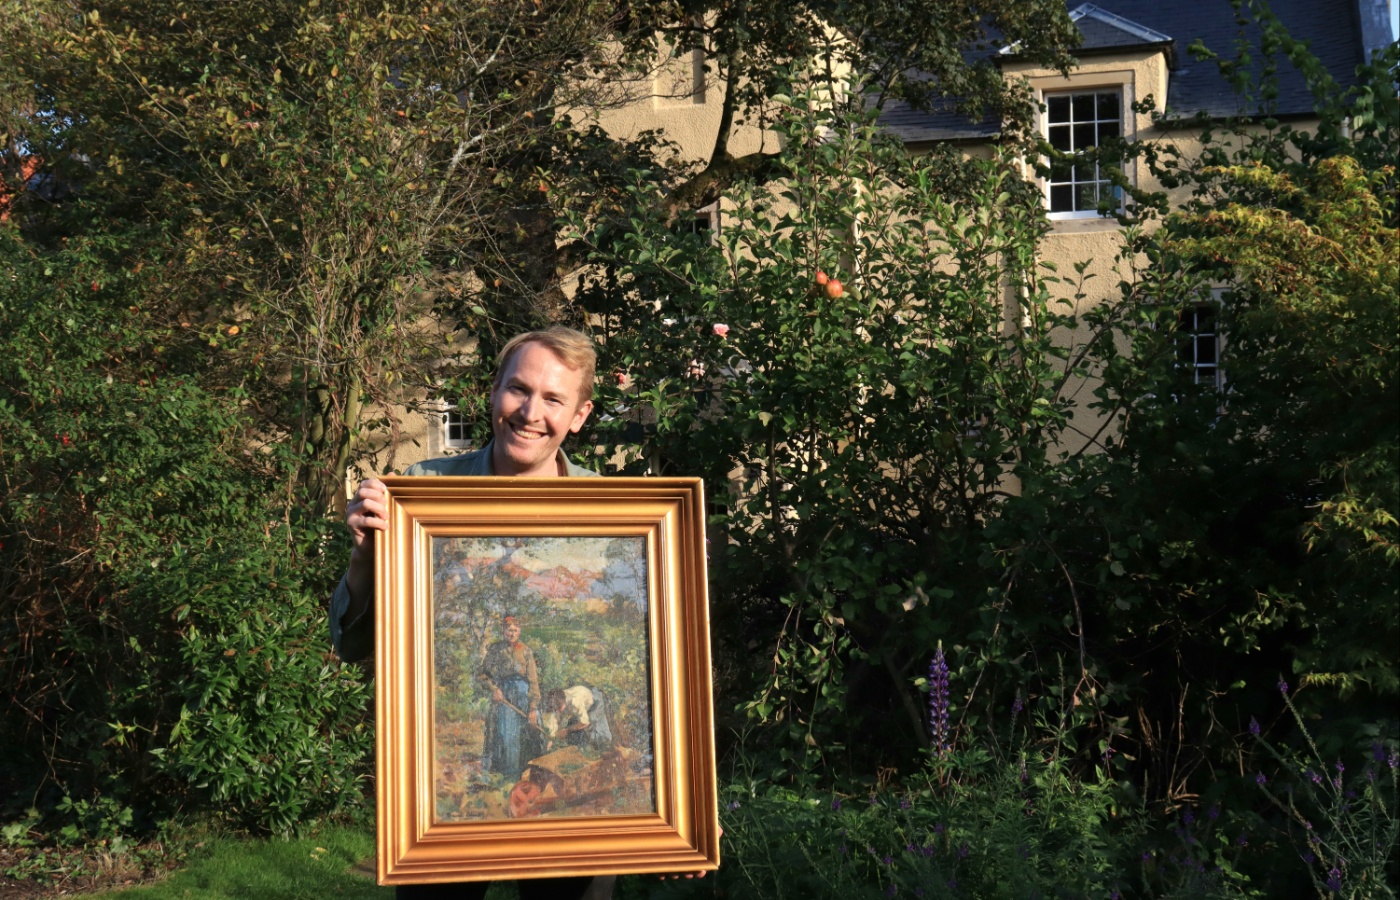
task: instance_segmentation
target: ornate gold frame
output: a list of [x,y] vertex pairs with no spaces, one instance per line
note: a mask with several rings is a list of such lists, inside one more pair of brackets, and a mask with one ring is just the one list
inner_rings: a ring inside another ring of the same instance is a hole
[[[376,630],[378,881],[384,885],[529,877],[635,873],[698,872],[719,867],[719,833],[713,737],[703,491],[699,478],[568,478],[388,477],[388,531],[377,541]],[[432,751],[434,745],[431,538],[463,536],[645,536],[648,559],[648,630],[655,814],[456,822],[436,821]]]

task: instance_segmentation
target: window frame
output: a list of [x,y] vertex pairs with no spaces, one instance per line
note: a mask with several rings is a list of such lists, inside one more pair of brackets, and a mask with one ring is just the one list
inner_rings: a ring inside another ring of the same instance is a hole
[[[1139,76],[1136,68],[1114,67],[1099,71],[1075,72],[1068,75],[1032,75],[1026,79],[1040,108],[1036,122],[1037,133],[1048,142],[1048,96],[1116,91],[1119,95],[1120,136],[1123,141],[1132,141],[1138,138],[1139,114],[1133,109],[1137,99],[1136,83]],[[1118,225],[1113,216],[1126,211],[1126,196],[1121,197],[1118,209],[1106,217],[1096,210],[1051,213],[1049,176],[1039,176],[1038,180],[1041,188],[1046,218],[1060,230],[1062,226],[1070,226],[1072,231],[1083,225],[1093,230],[1101,227]],[[1123,166],[1123,171],[1130,183],[1137,183],[1136,168],[1129,159]],[[1049,161],[1043,156],[1036,155],[1037,164],[1044,165]]]
[[[1183,371],[1191,373],[1191,387],[1223,394],[1226,384],[1226,373],[1222,361],[1224,342],[1220,327],[1220,313],[1224,304],[1225,288],[1212,288],[1208,294],[1186,305],[1179,312],[1174,335],[1177,342],[1177,364]],[[1212,362],[1201,363],[1200,344],[1205,337],[1210,339]],[[1198,316],[1205,311],[1209,311],[1209,330],[1200,330]],[[1184,322],[1188,315],[1193,317],[1192,328],[1185,327]],[[1202,379],[1201,372],[1206,369],[1210,370],[1209,378]],[[1190,347],[1190,360],[1182,351]]]
[[[1041,133],[1048,143],[1054,144],[1052,129],[1065,129],[1070,146],[1065,151],[1072,153],[1099,147],[1106,140],[1128,138],[1129,109],[1124,84],[1106,84],[1099,86],[1069,87],[1062,90],[1041,90],[1039,98],[1042,104]],[[1092,173],[1078,172],[1085,163],[1070,163],[1068,180],[1055,181],[1054,162],[1048,163],[1051,171],[1041,182],[1047,216],[1052,220],[1089,219],[1105,218],[1124,209],[1122,190],[1104,177],[1099,161],[1094,161]],[[1102,213],[1097,198],[1093,208],[1079,208],[1079,190],[1086,185],[1097,185],[1096,195],[1100,196],[1105,187],[1113,192],[1116,202],[1109,214]],[[1112,119],[1103,115],[1101,98],[1110,95],[1117,100],[1117,117]],[[1071,209],[1054,210],[1057,190],[1068,188]],[[1062,122],[1054,117],[1054,108],[1059,100],[1066,100],[1066,117]],[[1086,125],[1093,128],[1093,144],[1081,146],[1080,138]],[[1088,118],[1084,117],[1079,103],[1081,97],[1092,97],[1092,109]],[[1117,133],[1105,137],[1100,134],[1104,123],[1115,122]],[[1083,173],[1093,177],[1079,177]]]
[[436,427],[441,451],[454,450],[460,451],[475,449],[475,444],[466,436],[453,437],[453,428],[460,429],[460,434],[465,435],[469,432],[469,422],[462,413],[460,403],[454,403],[445,399],[438,399],[437,408],[432,414],[437,421]]

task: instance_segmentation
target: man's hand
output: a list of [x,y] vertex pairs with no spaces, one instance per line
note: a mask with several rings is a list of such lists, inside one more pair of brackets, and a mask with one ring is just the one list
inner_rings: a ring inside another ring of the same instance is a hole
[[353,547],[346,578],[346,583],[351,599],[344,621],[353,621],[367,610],[374,593],[374,533],[387,530],[387,487],[376,478],[367,478],[359,484],[346,510],[346,521],[352,536]]
[[387,496],[386,486],[377,478],[367,478],[359,484],[346,510],[346,521],[352,536],[353,555],[363,557],[372,550],[374,532],[387,530],[385,501]]

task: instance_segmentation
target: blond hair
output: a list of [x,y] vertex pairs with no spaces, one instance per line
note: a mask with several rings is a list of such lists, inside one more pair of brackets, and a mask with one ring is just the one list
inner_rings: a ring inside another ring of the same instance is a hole
[[579,403],[592,399],[594,389],[596,362],[596,350],[590,337],[575,329],[559,325],[545,329],[523,333],[512,338],[498,353],[494,386],[499,386],[502,376],[515,354],[527,343],[539,343],[552,352],[567,367],[580,372],[582,389]]

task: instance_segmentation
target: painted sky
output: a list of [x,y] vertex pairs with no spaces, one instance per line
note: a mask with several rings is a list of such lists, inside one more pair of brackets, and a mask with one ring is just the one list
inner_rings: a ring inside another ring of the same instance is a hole
[[[609,543],[619,540],[630,542],[638,553],[645,553],[643,538],[529,537],[520,539],[523,545],[515,549],[511,557],[511,565],[539,575],[560,568],[579,573],[588,573],[599,579],[590,586],[600,595],[621,594],[629,598],[641,609],[646,609],[645,574],[646,568],[644,560],[635,566],[614,565],[607,569],[606,556]],[[496,561],[511,550],[498,538],[472,539],[451,539],[457,555],[476,560],[478,564]]]

